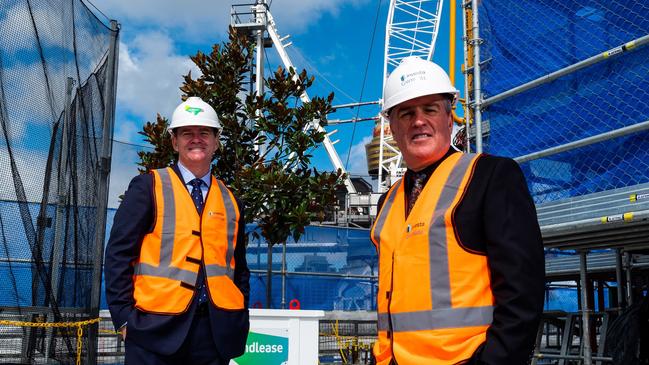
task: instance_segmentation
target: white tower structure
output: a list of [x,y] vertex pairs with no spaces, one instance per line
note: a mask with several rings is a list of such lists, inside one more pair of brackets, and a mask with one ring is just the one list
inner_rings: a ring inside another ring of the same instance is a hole
[[[264,72],[263,61],[265,33],[267,32],[284,65],[287,70],[294,67],[292,62],[287,53],[285,48],[290,46],[291,42],[285,42],[290,36],[280,37],[276,24],[267,4],[266,0],[257,0],[256,4],[249,4],[233,5],[231,15],[231,25],[236,28],[249,30],[256,33],[256,91],[260,96],[263,92],[263,82]],[[325,135],[324,141],[322,142],[335,169],[340,169],[343,173],[347,172],[341,160],[334,147],[334,142],[330,138],[332,132]],[[344,182],[349,193],[356,193],[356,191],[348,175]],[[321,132],[325,132],[324,128],[316,121],[312,121],[309,127],[314,128]],[[305,90],[300,97],[303,102],[310,102],[310,98]]]
[[[385,45],[383,83],[387,80],[389,73],[397,67],[403,58],[410,56],[417,56],[423,59],[430,60],[433,54],[442,12],[443,0],[391,0],[387,19]],[[389,122],[380,116],[380,140],[378,176],[378,186],[379,194],[387,191],[397,178],[403,175],[405,170],[402,166],[402,157],[400,151],[388,142],[393,139],[391,134],[386,134],[386,128],[389,128]]]

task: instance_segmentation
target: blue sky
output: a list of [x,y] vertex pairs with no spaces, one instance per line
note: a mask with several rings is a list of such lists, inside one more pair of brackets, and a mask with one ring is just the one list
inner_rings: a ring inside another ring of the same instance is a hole
[[[188,57],[198,50],[209,51],[213,43],[222,43],[227,34],[231,5],[242,1],[206,1],[140,0],[136,2],[124,0],[93,0],[92,3],[108,17],[119,21],[121,25],[119,71],[115,139],[114,150],[109,206],[116,207],[118,195],[124,192],[130,179],[137,173],[135,164],[137,147],[145,144],[137,133],[145,122],[154,120],[157,112],[168,117],[180,100],[179,88],[183,75],[194,67]],[[281,36],[288,35],[293,43],[287,50],[297,69],[305,69],[317,79],[309,92],[310,96],[335,93],[334,105],[358,101],[362,94],[362,101],[375,101],[381,97],[385,32],[389,0],[272,0],[270,8]],[[331,138],[339,141],[335,146],[342,161],[353,175],[367,175],[364,144],[370,140],[373,126],[372,121],[331,126],[327,130],[339,130]],[[448,70],[448,0],[443,12],[434,60]],[[313,163],[320,170],[329,170],[333,167],[322,147],[315,151]],[[457,87],[463,90],[459,65],[462,61],[462,42],[459,34],[457,41]],[[280,63],[275,49],[267,49],[267,66],[274,70]],[[348,119],[356,116],[357,109],[346,109],[330,116],[330,119]],[[360,108],[358,117],[370,117],[378,115],[378,105]],[[458,19],[458,31],[461,35],[462,21]],[[373,44],[371,39],[376,21]]]

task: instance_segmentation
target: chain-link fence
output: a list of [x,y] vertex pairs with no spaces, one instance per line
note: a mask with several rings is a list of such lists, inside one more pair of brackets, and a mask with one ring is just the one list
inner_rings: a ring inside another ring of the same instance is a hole
[[110,143],[114,102],[117,32],[116,22],[111,28],[97,19],[82,1],[44,1],[8,0],[0,3],[0,182],[0,311],[0,334],[10,334],[0,338],[0,362],[31,363],[35,361],[78,362],[77,356],[92,349],[92,322],[87,322],[98,314],[98,304],[108,168],[106,164],[110,162]]
[[[557,0],[528,1],[493,0],[479,2],[478,8],[480,41],[469,40],[469,51],[479,50],[479,73],[482,98],[476,102],[472,92],[476,79],[469,74],[471,103],[478,104],[481,109],[484,151],[494,154],[519,158],[536,204],[643,183],[649,181],[649,58],[649,3],[632,0],[561,1]],[[468,59],[469,66],[475,71],[474,60]]]

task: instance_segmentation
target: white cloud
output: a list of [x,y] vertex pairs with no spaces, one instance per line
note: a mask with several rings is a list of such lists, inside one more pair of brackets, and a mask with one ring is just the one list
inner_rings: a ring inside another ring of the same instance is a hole
[[[90,18],[76,17],[73,23],[72,2],[58,2],[44,1],[32,2],[31,11],[23,0],[11,6],[7,5],[8,9],[0,15],[0,34],[4,35],[0,40],[0,47],[4,54],[20,59],[24,63],[39,61],[41,56],[37,43],[39,42],[49,67],[63,67],[63,71],[68,74],[76,76],[76,68],[73,57],[77,55],[82,80],[87,78],[88,74],[96,67],[109,45],[109,32],[96,26],[97,21],[94,17]],[[73,33],[72,24],[76,27]],[[77,39],[76,46],[73,36]],[[33,24],[31,19],[33,15]]]
[[[179,55],[174,52],[174,41],[167,35],[160,32],[149,32],[138,35],[130,44],[120,44],[119,70],[117,97],[118,109],[144,121],[148,120],[153,121],[157,112],[168,117],[180,100],[182,77],[192,68],[194,76],[198,74],[197,70],[189,57]],[[122,123],[117,119],[116,124]]]
[[280,32],[300,32],[306,29],[309,24],[314,24],[324,13],[329,13],[338,16],[341,7],[347,5],[357,6],[368,3],[368,0],[331,0],[327,1],[317,0],[304,0],[300,1],[288,0],[272,0],[271,13],[275,19]]
[[[0,34],[10,36],[4,37],[0,41],[3,51],[11,54],[21,50],[28,50],[32,49],[36,50],[35,46],[36,34],[33,27],[29,10],[26,2],[20,2],[8,9],[0,20]],[[57,45],[71,49],[71,34],[65,30],[66,26],[61,26],[61,24],[71,24],[71,13],[69,7],[65,6],[62,9],[58,3],[55,8],[53,3],[45,2],[36,2],[32,8],[32,12],[39,31],[38,35],[41,42],[45,45]]]
[[[230,22],[231,5],[243,3],[239,0],[215,1],[191,0],[180,1],[174,0],[142,0],[138,1],[124,0],[94,0],[95,5],[107,15],[120,21],[133,23],[140,27],[159,27],[165,29],[172,29],[184,37],[191,37],[200,42],[208,40],[215,42],[219,34],[224,35]],[[325,13],[337,14],[341,6],[346,5],[358,6],[369,2],[369,0],[330,0],[326,1],[318,0],[269,0],[271,12],[275,19],[280,32],[301,32],[316,21]],[[248,7],[238,7],[239,11],[250,12]]]
[[[0,169],[0,179],[3,183],[0,187],[0,200],[17,201],[14,183],[14,178],[19,177],[24,189],[25,194],[28,202],[40,202],[43,195],[43,172],[46,166],[48,150],[29,150],[22,148],[12,148],[12,156],[16,164],[17,169],[17,173],[14,173],[11,168],[9,155],[6,145],[0,148],[0,165],[3,169]],[[50,188],[50,192],[56,192],[57,185],[54,179]],[[55,197],[55,194],[50,195]]]
[[125,120],[115,124],[115,130],[113,139],[117,141],[123,142],[127,142],[137,144],[143,144],[143,136],[137,133],[142,130],[140,123],[132,122],[134,121]]
[[110,186],[108,200],[108,208],[115,208],[119,207],[119,196],[125,193],[126,190],[131,179],[138,174],[136,162],[140,160],[137,155],[137,151],[142,149],[138,147],[114,143],[113,145],[112,164],[110,178]]
[[[42,64],[40,62],[29,64],[18,64],[2,70],[2,80],[7,113],[9,118],[8,131],[11,140],[16,141],[23,138],[29,124],[52,126],[63,110],[65,96],[60,93],[49,93],[45,79]],[[66,77],[62,68],[53,68],[48,71],[50,86],[51,90],[65,90]],[[52,100],[52,106],[49,105]]]
[[368,174],[366,152],[365,145],[369,143],[372,139],[372,134],[364,137],[361,141],[353,145],[350,152],[351,156],[349,160],[350,162],[348,169],[348,172],[354,175],[358,175],[365,176]]

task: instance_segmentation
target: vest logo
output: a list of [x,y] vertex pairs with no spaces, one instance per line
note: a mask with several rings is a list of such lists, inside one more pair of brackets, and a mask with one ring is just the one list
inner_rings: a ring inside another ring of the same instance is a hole
[[208,217],[213,218],[219,219],[220,220],[224,220],[225,216],[222,212],[209,211],[207,214],[208,214]]
[[406,232],[407,236],[424,234],[424,228],[426,224],[423,222],[417,222],[412,225],[408,225],[406,229]]

